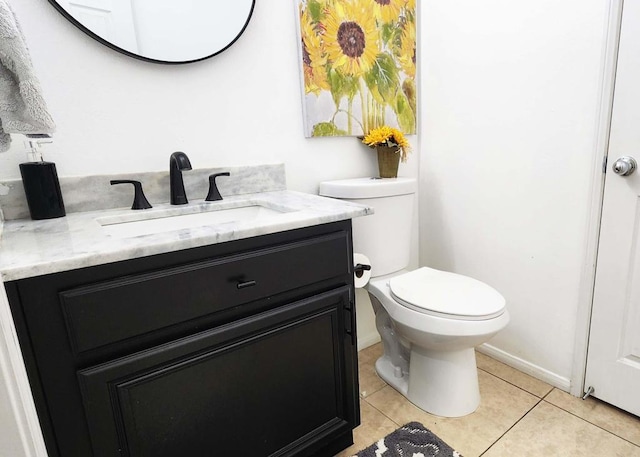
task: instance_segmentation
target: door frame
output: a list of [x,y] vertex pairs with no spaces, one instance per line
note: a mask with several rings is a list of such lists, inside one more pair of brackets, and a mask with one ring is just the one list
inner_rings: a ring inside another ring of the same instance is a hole
[[573,363],[570,381],[570,393],[575,396],[584,395],[588,348],[595,282],[602,211],[604,196],[605,170],[607,160],[617,63],[624,0],[609,0],[608,13],[603,35],[602,64],[600,73],[598,109],[592,153],[592,166],[591,193],[589,197],[586,230],[585,253],[581,275],[575,334]]

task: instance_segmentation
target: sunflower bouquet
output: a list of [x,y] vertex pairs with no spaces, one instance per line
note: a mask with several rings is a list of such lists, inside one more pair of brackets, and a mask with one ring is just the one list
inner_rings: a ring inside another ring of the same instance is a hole
[[363,137],[362,142],[372,148],[384,147],[397,150],[400,155],[400,159],[403,163],[407,161],[407,156],[410,151],[410,145],[401,131],[397,129],[387,126],[383,126],[381,127],[372,129]]

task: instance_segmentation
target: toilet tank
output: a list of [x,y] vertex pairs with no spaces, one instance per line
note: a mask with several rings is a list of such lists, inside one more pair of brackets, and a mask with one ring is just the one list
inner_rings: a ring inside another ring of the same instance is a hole
[[353,236],[354,252],[364,254],[371,260],[372,276],[382,276],[408,267],[410,256],[411,233],[414,205],[414,198],[417,186],[415,178],[358,178],[324,182],[320,183],[320,195],[363,204],[374,208],[374,214],[353,219]]

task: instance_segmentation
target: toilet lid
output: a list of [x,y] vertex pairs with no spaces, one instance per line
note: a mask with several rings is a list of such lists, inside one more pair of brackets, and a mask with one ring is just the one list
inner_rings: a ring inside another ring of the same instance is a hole
[[452,319],[482,320],[496,317],[502,314],[505,308],[505,298],[493,288],[482,282],[471,278],[453,273],[423,267],[390,279],[389,285],[392,296],[400,303],[416,311],[443,316]]

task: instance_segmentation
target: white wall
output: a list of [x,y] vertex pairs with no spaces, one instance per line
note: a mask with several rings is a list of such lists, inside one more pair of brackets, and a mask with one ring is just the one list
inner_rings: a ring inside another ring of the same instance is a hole
[[461,0],[452,2],[421,1],[422,86],[420,235],[422,264],[470,275],[491,284],[505,296],[511,316],[511,325],[489,343],[508,357],[567,389],[573,363],[575,327],[579,297],[594,154],[602,53],[608,0],[588,0],[515,2],[506,0]]
[[[279,162],[285,163],[289,189],[316,192],[318,181],[376,174],[375,151],[365,147],[355,138],[305,139],[303,135],[301,98],[294,5],[292,0],[261,0],[256,3],[253,17],[242,37],[227,51],[209,60],[184,66],[168,66],[144,62],[119,54],[91,39],[61,16],[48,2],[39,0],[12,0],[11,4],[21,24],[51,112],[58,125],[55,144],[45,149],[46,158],[55,162],[60,176],[167,170],[169,154],[177,150],[186,151],[194,168]],[[0,179],[19,178],[18,163],[24,160],[22,140],[17,136],[12,150],[0,156]],[[417,175],[418,154],[414,153],[399,172],[404,175]]]

